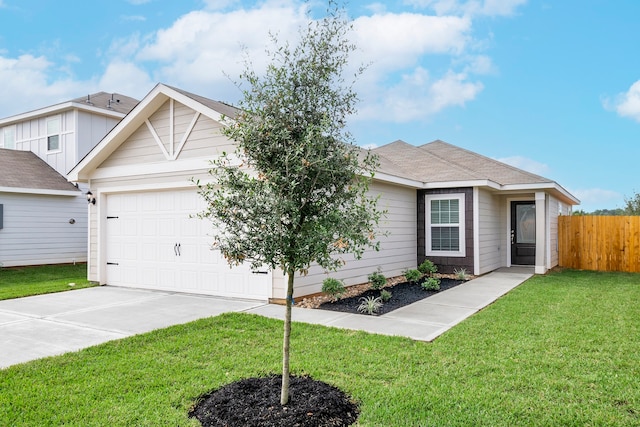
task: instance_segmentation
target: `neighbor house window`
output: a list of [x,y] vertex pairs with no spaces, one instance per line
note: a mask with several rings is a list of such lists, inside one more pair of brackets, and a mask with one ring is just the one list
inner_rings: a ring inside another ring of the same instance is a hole
[[3,148],[10,149],[14,149],[15,147],[15,127],[13,126],[8,126],[10,127],[5,127],[3,130]]
[[426,195],[426,256],[465,256],[465,223],[464,214],[465,198],[464,194],[449,194],[445,195]]
[[56,151],[60,149],[60,117],[56,116],[47,119],[47,151]]

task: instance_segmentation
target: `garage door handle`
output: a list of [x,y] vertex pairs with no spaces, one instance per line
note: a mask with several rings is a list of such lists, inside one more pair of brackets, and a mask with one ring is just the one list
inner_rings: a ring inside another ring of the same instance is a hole
[[252,271],[253,274],[268,274],[268,271]]
[[178,256],[181,256],[181,245],[179,242],[177,245],[177,252]]
[[178,244],[176,244],[178,243],[174,244],[174,255],[177,256],[178,256]]

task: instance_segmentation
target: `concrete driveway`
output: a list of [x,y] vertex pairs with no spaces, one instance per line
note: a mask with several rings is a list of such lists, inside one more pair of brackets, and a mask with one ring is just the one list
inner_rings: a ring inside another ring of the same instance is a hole
[[0,368],[40,358],[77,350],[104,342],[224,313],[250,310],[265,304],[265,302],[223,298],[156,291],[103,286],[31,297],[0,301]]
[[[285,311],[283,307],[259,301],[232,299],[157,291],[111,287],[105,286],[10,300],[0,301],[0,369],[18,363],[77,350],[104,342],[227,312],[246,312],[282,320]],[[501,269],[382,316],[368,316],[322,310],[313,310],[294,307],[291,320],[381,334],[405,336],[416,340],[431,341],[519,285],[533,275],[533,268],[514,267]]]

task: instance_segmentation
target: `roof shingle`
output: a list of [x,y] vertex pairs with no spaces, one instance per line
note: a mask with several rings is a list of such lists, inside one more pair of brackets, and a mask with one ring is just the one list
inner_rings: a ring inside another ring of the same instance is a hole
[[8,149],[0,149],[0,187],[22,188],[63,191],[80,191],[55,170],[33,152]]

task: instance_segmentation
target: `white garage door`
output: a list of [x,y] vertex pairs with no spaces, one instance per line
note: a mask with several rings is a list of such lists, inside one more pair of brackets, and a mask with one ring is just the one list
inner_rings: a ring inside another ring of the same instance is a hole
[[137,193],[110,194],[107,199],[106,240],[107,284],[112,285],[255,299],[268,299],[272,283],[271,274],[266,268],[253,272],[248,265],[231,268],[218,250],[211,250],[213,228],[210,222],[190,217],[203,209],[203,201],[194,189]]

